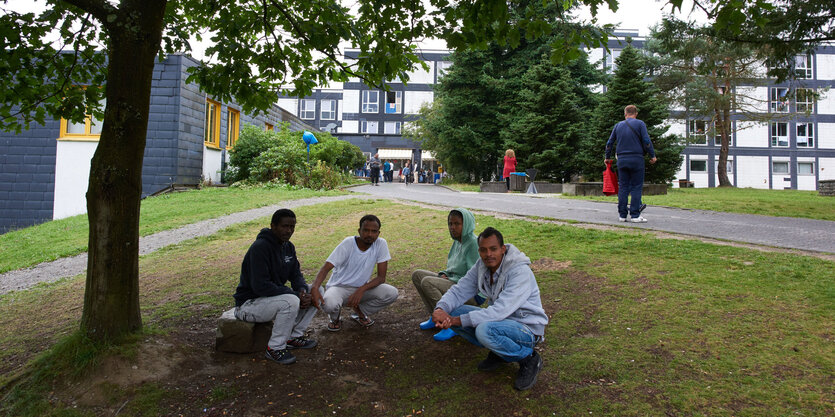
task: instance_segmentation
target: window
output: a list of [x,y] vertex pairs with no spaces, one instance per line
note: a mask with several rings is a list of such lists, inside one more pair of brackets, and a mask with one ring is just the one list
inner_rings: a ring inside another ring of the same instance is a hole
[[606,59],[605,64],[606,70],[613,73],[616,69],[616,60],[621,54],[622,50],[612,50],[606,54],[605,59]]
[[706,128],[707,122],[702,120],[690,120],[688,124],[689,143],[695,145],[706,145],[707,143]]
[[336,100],[321,100],[320,120],[335,120],[336,116]]
[[379,113],[379,91],[374,91],[366,90],[362,92],[362,113]]
[[[84,140],[98,140],[101,133],[102,121],[91,115],[87,115],[83,121],[76,123],[66,119],[62,118],[60,122],[60,138],[68,138]],[[102,98],[101,103],[103,109],[106,105],[106,100]]]
[[386,100],[385,113],[390,114],[397,114],[402,112],[402,91],[390,91],[386,93]]
[[691,160],[690,163],[690,171],[693,172],[706,172],[707,170],[707,161],[705,160]]
[[228,107],[227,128],[227,149],[233,148],[238,139],[239,135],[240,119],[240,112],[237,110]]
[[813,75],[812,70],[812,54],[806,54],[804,55],[799,55],[795,57],[795,64],[794,69],[796,78],[801,79],[811,79]]
[[438,79],[440,79],[444,76],[445,76],[451,66],[452,66],[452,62],[446,61],[438,61],[437,63]]
[[219,147],[220,123],[220,114],[221,104],[208,98],[206,104],[206,113],[204,131],[204,142],[207,146],[214,147]]
[[798,88],[796,91],[796,108],[797,112],[801,112],[810,113],[814,112],[814,95],[813,90],[804,88]]
[[273,131],[274,129],[274,125],[270,123],[266,122],[265,123],[265,131]]
[[797,165],[797,174],[800,175],[814,175],[814,163],[812,162],[798,162]]
[[316,103],[316,99],[301,99],[300,102],[300,118],[304,120],[310,120],[315,119]]
[[789,104],[788,95],[789,89],[782,87],[771,87],[770,90],[769,102],[770,106],[770,112],[789,112]]
[[776,161],[772,161],[772,173],[775,174],[788,174],[789,172],[789,162]]
[[378,122],[376,121],[372,121],[362,120],[361,123],[361,133],[368,134],[377,134],[378,132]]
[[384,125],[384,133],[387,134],[401,134],[401,122],[385,122]]
[[796,127],[796,143],[797,147],[814,147],[813,123],[798,123]]
[[787,123],[783,122],[773,122],[770,124],[771,140],[771,146],[776,147],[788,147],[788,127]]
[[[732,174],[733,172],[733,160],[729,159],[726,164],[726,168],[727,174]],[[714,164],[715,171],[718,175],[718,165],[719,161],[715,159]]]

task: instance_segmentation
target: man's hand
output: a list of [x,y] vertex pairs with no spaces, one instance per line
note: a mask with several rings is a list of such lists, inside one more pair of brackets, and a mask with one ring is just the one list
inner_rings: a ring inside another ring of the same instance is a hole
[[442,272],[437,275],[442,278],[449,279],[449,277],[444,273]]
[[453,326],[462,326],[461,322],[460,317],[455,317],[451,316],[443,310],[439,308],[437,308],[433,311],[432,318],[435,323],[436,327],[443,329],[447,329]]
[[363,288],[358,288],[348,299],[345,305],[352,308],[358,307],[362,299],[365,290],[361,289]]
[[651,158],[649,162],[651,163],[649,164],[655,164],[657,160],[657,159],[658,158],[654,157],[652,158]]
[[300,292],[299,296],[300,302],[300,306],[299,304],[300,309],[306,309],[312,306],[312,295],[306,292]]
[[323,302],[323,298],[319,291],[318,287],[314,286],[311,290],[311,294],[310,294],[312,305],[318,309],[321,313],[321,307]]
[[613,163],[613,159],[604,159],[604,164],[608,164]]

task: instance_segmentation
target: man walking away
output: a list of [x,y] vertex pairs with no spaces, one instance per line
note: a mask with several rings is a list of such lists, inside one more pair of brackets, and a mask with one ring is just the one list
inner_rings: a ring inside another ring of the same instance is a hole
[[379,157],[376,152],[369,160],[370,171],[370,175],[372,183],[372,185],[379,186],[380,171],[381,165]]
[[[624,111],[625,120],[616,124],[606,145],[604,163],[612,162],[611,158],[613,145],[617,142],[616,149],[618,176],[618,200],[619,222],[630,221],[636,223],[643,223],[647,221],[641,214],[641,198],[645,172],[644,154],[650,154],[650,164],[654,164],[657,160],[654,149],[644,122],[637,119],[638,109],[633,105],[627,105]],[[631,205],[627,206],[631,194]]]

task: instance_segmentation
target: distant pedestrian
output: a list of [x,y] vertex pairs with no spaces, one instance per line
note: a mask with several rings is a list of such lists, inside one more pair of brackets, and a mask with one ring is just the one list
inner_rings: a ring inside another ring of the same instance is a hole
[[[644,154],[650,154],[650,164],[654,164],[657,160],[654,149],[644,122],[637,119],[638,109],[633,105],[627,105],[624,111],[625,120],[616,124],[606,145],[604,163],[611,163],[613,145],[617,142],[616,149],[618,176],[618,201],[619,221],[624,222],[629,221],[637,223],[643,223],[647,221],[641,214],[641,200],[645,169]],[[631,203],[627,209],[628,199],[631,194]]]
[[506,180],[506,187],[509,192],[510,190],[510,176],[512,172],[515,172],[517,163],[515,156],[515,152],[511,149],[507,149],[504,157],[503,164],[503,173],[502,177]]
[[413,173],[410,165],[410,161],[406,161],[404,166],[401,172],[404,177],[405,184],[408,185],[413,182]]
[[376,152],[369,160],[370,171],[370,175],[372,183],[372,185],[378,186],[379,184],[381,163],[380,162],[379,156]]
[[384,178],[384,182],[392,182],[392,166],[390,162],[386,161],[383,165]]

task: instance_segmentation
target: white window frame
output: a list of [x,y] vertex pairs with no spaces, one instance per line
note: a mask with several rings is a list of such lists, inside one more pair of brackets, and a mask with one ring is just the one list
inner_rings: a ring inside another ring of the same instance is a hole
[[[806,113],[813,113],[815,101],[814,96],[814,89],[802,88],[797,88],[795,92],[796,111]],[[804,96],[802,102],[800,95]],[[802,90],[803,94],[799,94]]]
[[320,103],[320,120],[336,120],[336,100],[332,99],[322,99]]
[[[733,159],[729,159],[726,161],[727,173],[728,174],[732,174],[733,172]],[[717,158],[715,161],[714,159],[714,166],[715,170],[714,172],[718,174],[718,164],[719,162]]]
[[305,120],[315,120],[316,114],[316,99],[301,99],[299,102],[299,118]]
[[[814,162],[801,161],[797,161],[797,175],[800,176],[814,176],[815,174],[815,167]],[[802,172],[804,171],[800,169],[801,165],[808,165],[809,167],[809,172]]]
[[379,121],[360,120],[360,133],[365,134],[379,134]]
[[[397,135],[401,134],[401,122],[397,121],[393,122],[387,121],[388,122],[384,122],[384,134],[392,134]],[[394,127],[391,130],[390,127]]]
[[[706,130],[708,125],[708,122],[704,120],[688,120],[688,145],[694,145],[703,146],[707,145],[707,134]],[[699,134],[699,128],[701,125],[701,130]],[[701,141],[696,141],[701,137]]]
[[362,90],[361,113],[379,113],[379,91],[373,90]]
[[[772,175],[790,175],[790,162],[788,161],[772,161]],[[778,166],[785,166],[785,171],[779,170],[779,171],[775,168]]]
[[771,113],[785,113],[789,112],[789,89],[786,87],[771,87],[769,90],[769,109]]
[[445,76],[449,69],[452,65],[452,62],[448,61],[438,61],[436,67],[437,65],[437,77],[439,80],[444,76]]
[[[695,159],[690,159],[689,164],[690,172],[702,172],[707,173],[707,160]],[[704,165],[704,169],[700,170],[694,169],[693,163],[703,163]]]
[[[771,147],[788,147],[789,145],[788,123],[784,122],[771,122],[769,127],[769,131],[771,140],[770,141]],[[780,134],[783,129],[783,135]]]
[[813,57],[811,53],[808,53],[803,55],[798,55],[795,57],[794,68],[795,77],[798,79],[813,79]]
[[[796,123],[796,146],[804,148],[813,148],[815,140],[814,139],[814,124],[810,122],[808,123]],[[801,138],[805,138],[802,141]]]
[[[385,93],[385,102],[384,113],[389,114],[401,114],[403,110],[403,91],[390,91]],[[389,97],[393,94],[394,96],[394,106],[393,111],[389,111]]]
[[622,53],[622,49],[613,49],[608,52],[604,51],[606,57],[605,60],[605,68],[607,72],[615,72],[617,67],[616,60],[620,55]]

